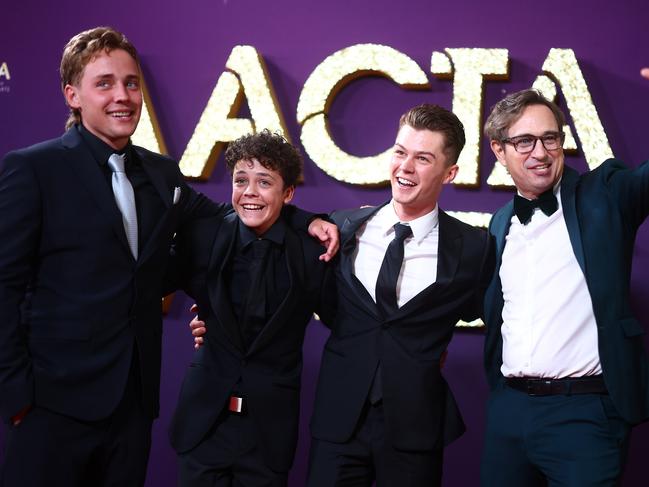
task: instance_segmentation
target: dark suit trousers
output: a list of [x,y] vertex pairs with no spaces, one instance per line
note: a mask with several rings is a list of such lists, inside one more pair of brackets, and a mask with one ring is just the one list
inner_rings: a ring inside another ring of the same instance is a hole
[[485,441],[481,470],[481,487],[531,487],[542,486],[601,487],[618,485],[623,469],[627,451],[630,427],[617,413],[609,396],[596,394],[556,395],[534,397],[503,385],[491,394],[488,405]]
[[152,420],[142,410],[137,378],[132,369],[124,395],[116,410],[107,418],[99,421],[85,422],[35,406],[18,426],[8,426],[5,462],[0,475],[0,487],[140,487],[144,484],[150,447]]
[[356,431],[351,439],[345,443],[334,443],[316,439],[312,439],[310,462],[307,487],[370,487],[376,479],[376,487],[433,487],[441,485],[443,454],[443,449],[415,452],[398,451],[386,442],[383,402],[371,406],[368,401]]
[[285,487],[287,483],[287,472],[275,472],[267,466],[259,447],[253,419],[247,415],[237,415],[225,410],[221,414],[215,425],[201,442],[194,449],[179,455],[179,487],[237,487],[246,486]]

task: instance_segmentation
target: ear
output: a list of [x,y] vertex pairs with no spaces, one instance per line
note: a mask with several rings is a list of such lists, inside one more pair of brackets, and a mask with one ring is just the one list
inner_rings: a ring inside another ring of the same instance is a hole
[[295,186],[290,186],[284,189],[284,204],[288,204],[292,199],[294,195]]
[[499,141],[495,140],[490,140],[490,146],[492,151],[502,166],[507,167],[505,155],[505,149],[503,144]]
[[459,169],[458,165],[457,164],[453,164],[453,165],[447,168],[446,173],[443,180],[443,184],[448,184],[452,182],[455,178]]
[[64,96],[67,103],[70,108],[76,109],[80,109],[80,103],[76,87],[72,85],[68,84],[64,88]]

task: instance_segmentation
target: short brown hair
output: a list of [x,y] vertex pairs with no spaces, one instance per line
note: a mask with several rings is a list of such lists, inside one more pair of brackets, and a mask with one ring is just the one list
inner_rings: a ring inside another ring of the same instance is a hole
[[[61,87],[64,91],[66,85],[78,85],[86,65],[90,62],[101,52],[110,52],[117,49],[121,49],[125,51],[139,64],[137,50],[123,34],[109,27],[98,27],[81,32],[70,39],[64,48],[60,66]],[[78,109],[71,109],[66,124],[66,129],[77,123],[81,123],[81,115]]]
[[225,154],[226,165],[230,174],[234,173],[234,168],[239,161],[256,159],[265,168],[279,172],[283,180],[284,187],[295,186],[302,172],[302,158],[298,150],[281,135],[276,133],[271,133],[267,128],[258,133],[245,135],[230,143]]
[[491,140],[502,141],[508,137],[507,132],[510,126],[517,121],[528,106],[537,105],[542,105],[548,107],[552,112],[557,123],[559,131],[561,132],[565,123],[565,116],[559,107],[554,103],[545,97],[539,90],[533,89],[526,89],[509,95],[494,105],[490,114],[485,122],[484,131],[485,136]]
[[443,149],[448,157],[447,165],[450,166],[456,163],[465,144],[465,136],[463,124],[455,114],[445,108],[432,104],[422,104],[412,108],[402,115],[399,122],[399,128],[407,125],[417,130],[427,130],[441,133],[444,137],[445,144]]

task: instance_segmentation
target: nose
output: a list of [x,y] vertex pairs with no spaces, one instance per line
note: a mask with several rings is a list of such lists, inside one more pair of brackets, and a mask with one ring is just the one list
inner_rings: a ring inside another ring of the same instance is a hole
[[129,99],[130,98],[130,94],[128,89],[124,84],[120,83],[116,83],[115,85],[114,92],[114,99],[117,101],[124,101]]
[[400,168],[403,172],[410,173],[414,171],[414,159],[412,155],[409,155],[401,160]]
[[244,195],[248,197],[252,197],[257,196],[258,192],[257,193],[256,185],[253,183],[249,183],[246,187],[244,191]]
[[535,141],[535,144],[531,153],[530,152],[530,156],[536,159],[542,159],[546,157],[547,155],[547,151],[541,140],[537,138]]

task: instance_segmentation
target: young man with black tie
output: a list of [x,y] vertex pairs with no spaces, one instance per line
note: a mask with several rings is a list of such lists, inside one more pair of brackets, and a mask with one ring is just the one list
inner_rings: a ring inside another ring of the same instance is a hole
[[452,182],[458,170],[456,162],[465,140],[462,124],[454,114],[436,105],[425,104],[413,108],[401,117],[390,163],[392,198],[381,206],[334,212],[333,217],[341,232],[341,249],[336,262],[337,311],[323,355],[311,426],[312,440],[308,487],[371,486],[375,480],[378,487],[401,485],[428,487],[441,484],[443,447],[464,433],[464,425],[451,392],[441,373],[440,362],[459,319],[472,320],[481,314],[483,292],[490,278],[493,267],[493,250],[486,232],[452,218],[437,206],[443,185]]
[[171,441],[179,456],[179,485],[184,487],[246,485],[285,486],[297,443],[302,354],[305,327],[315,311],[326,321],[335,309],[333,291],[325,289],[326,264],[318,260],[320,246],[304,232],[292,230],[281,216],[282,207],[291,200],[302,168],[301,155],[282,136],[264,132],[245,136],[230,144],[226,153],[226,164],[232,176],[232,213],[195,221],[178,233],[176,240],[176,282],[197,301],[200,317],[207,325],[203,345],[195,355],[186,374],[170,430]]

